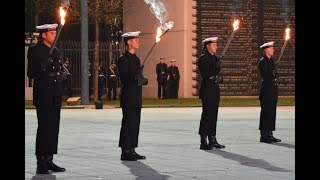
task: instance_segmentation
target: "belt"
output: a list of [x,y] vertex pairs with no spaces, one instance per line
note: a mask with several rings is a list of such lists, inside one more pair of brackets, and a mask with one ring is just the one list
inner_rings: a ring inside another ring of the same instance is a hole
[[58,72],[49,72],[48,76],[49,75],[50,76],[54,76],[52,77],[57,76],[61,74]]

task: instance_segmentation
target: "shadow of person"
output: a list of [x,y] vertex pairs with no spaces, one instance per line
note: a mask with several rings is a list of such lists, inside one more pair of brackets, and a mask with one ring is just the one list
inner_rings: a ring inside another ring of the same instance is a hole
[[56,180],[56,175],[52,175],[50,171],[49,174],[37,174],[34,176],[33,176],[31,180]]
[[130,168],[130,172],[135,176],[136,176],[136,180],[143,180],[147,179],[158,180],[165,180],[169,178],[170,176],[162,174],[161,174],[149,166],[148,166],[143,163],[139,161],[122,161],[121,163],[129,168]]
[[245,166],[256,167],[264,169],[270,171],[291,172],[289,170],[275,166],[262,159],[255,159],[245,156],[229,152],[218,149],[214,149],[209,151],[208,150],[204,152],[206,152],[216,154],[228,159],[230,159],[236,161]]
[[279,142],[277,143],[271,143],[271,145],[275,145],[289,148],[295,149],[295,145],[290,144],[286,143]]

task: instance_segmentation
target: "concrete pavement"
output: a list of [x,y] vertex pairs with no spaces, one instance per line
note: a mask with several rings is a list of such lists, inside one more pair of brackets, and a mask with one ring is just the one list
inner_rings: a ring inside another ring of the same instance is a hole
[[170,179],[201,179],[252,180],[290,180],[295,179],[295,107],[278,107],[277,114],[276,130],[274,136],[281,139],[281,143],[271,144],[259,143],[259,123],[260,107],[220,107],[217,128],[217,138],[218,142],[225,145],[226,149],[205,151],[199,149],[200,141],[198,131],[201,114],[201,107],[192,107],[190,108],[143,108],[142,111],[139,141],[139,147],[135,150],[140,154],[145,155],[148,159],[133,162],[121,161],[120,156],[121,151],[118,144],[122,114],[120,108],[108,109],[63,109],[61,115],[60,133],[58,154],[53,156],[55,163],[66,168],[66,172],[47,175],[36,175],[36,158],[34,154],[37,123],[35,110],[25,110],[25,180],[47,179],[52,180],[73,180],[136,179],[141,180]]

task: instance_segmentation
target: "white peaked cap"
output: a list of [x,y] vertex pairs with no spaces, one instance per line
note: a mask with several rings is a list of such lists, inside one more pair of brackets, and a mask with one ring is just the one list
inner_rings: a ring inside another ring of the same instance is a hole
[[275,41],[270,41],[272,42],[268,42],[261,45],[260,48],[265,49],[265,48],[273,46],[274,42]]
[[211,42],[215,43],[216,41],[217,43],[218,37],[208,37],[210,38],[206,38],[206,39],[202,41],[202,43]]
[[43,30],[48,29],[52,29],[53,30],[57,28],[58,26],[58,24],[54,23],[56,24],[46,24],[38,26],[36,26],[36,29]]
[[138,37],[140,33],[140,31],[136,31],[134,32],[128,32],[123,34],[122,36],[123,38],[126,37]]

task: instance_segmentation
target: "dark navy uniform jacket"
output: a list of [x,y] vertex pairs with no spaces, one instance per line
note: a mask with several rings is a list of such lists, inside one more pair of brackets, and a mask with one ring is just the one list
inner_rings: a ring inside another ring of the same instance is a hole
[[51,64],[44,71],[41,67],[41,63],[48,60],[49,56],[50,47],[40,42],[34,46],[29,48],[28,53],[28,61],[27,76],[34,79],[33,92],[33,104],[36,106],[50,106],[61,107],[62,99],[61,99],[63,91],[62,90],[62,83],[59,83],[54,75],[54,74],[63,70],[62,64],[61,57],[57,48],[54,49],[52,55],[53,63]]
[[167,80],[168,75],[167,71],[167,67],[168,68],[166,63],[158,63],[156,66],[157,81],[160,82],[166,82]]
[[278,85],[275,84],[275,78],[279,77],[278,76],[276,69],[276,65],[274,60],[272,58],[270,59],[266,56],[264,55],[260,60],[258,66],[259,73],[262,79],[261,80],[260,88],[259,93],[259,99],[264,102],[277,102],[278,96]]
[[120,101],[120,105],[121,107],[140,108],[142,107],[142,86],[138,86],[138,83],[136,78],[135,77],[141,64],[139,58],[135,55],[137,54],[131,54],[130,52],[126,51],[125,52],[119,59],[118,58],[117,65],[121,83],[122,84]]
[[215,76],[219,74],[221,70],[221,67],[217,68],[218,60],[216,56],[211,54],[207,51],[205,51],[200,57],[198,61],[198,66],[202,79],[199,96],[199,98],[204,99],[215,101],[219,101],[220,99],[220,93],[219,84],[214,82],[214,80],[210,79],[210,77]]

